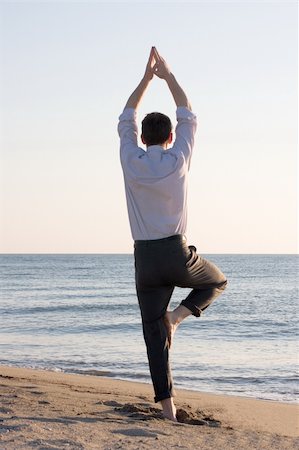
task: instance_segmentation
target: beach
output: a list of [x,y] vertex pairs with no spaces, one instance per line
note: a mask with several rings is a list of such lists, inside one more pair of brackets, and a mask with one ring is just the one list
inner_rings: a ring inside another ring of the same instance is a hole
[[234,396],[210,394],[184,390],[176,390],[176,401],[180,422],[176,424],[162,417],[158,404],[154,404],[152,388],[150,384],[118,380],[111,378],[5,366],[0,366],[1,405],[0,410],[0,450],[23,449],[98,449],[104,450],[127,449],[200,449],[205,450],[214,449],[275,449],[279,450],[299,448],[299,405]]

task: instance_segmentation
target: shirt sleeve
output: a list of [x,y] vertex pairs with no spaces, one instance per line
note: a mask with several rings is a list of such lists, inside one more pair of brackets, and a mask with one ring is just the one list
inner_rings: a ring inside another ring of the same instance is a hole
[[120,143],[121,149],[127,146],[137,146],[137,135],[138,131],[136,121],[136,110],[132,108],[125,108],[123,112],[119,117],[118,129],[118,133],[120,138]]
[[194,138],[197,127],[197,119],[195,114],[186,107],[178,107],[176,113],[177,119],[177,123],[175,131],[176,133],[176,138],[172,150],[172,151],[177,154],[182,152],[189,167],[193,148],[194,146]]
[[136,110],[132,108],[125,108],[123,112],[120,116],[118,126],[118,131],[120,138],[120,158],[122,167],[125,174],[132,176],[134,170],[133,167],[134,166],[133,161],[137,158],[144,154],[144,150],[138,147],[137,138],[138,130],[136,122]]

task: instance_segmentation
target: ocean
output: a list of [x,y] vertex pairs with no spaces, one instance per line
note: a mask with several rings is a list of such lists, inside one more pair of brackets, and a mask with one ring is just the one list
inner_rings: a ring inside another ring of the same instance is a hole
[[[133,255],[122,254],[1,254],[0,259],[0,364],[102,376],[145,382],[150,382],[146,352],[142,334],[140,315],[135,292]],[[203,255],[218,265],[228,279],[228,288],[205,312],[201,318],[189,317],[181,324],[176,333],[171,354],[171,362],[175,387],[214,393],[228,394],[286,402],[295,402],[298,398],[298,288],[297,281],[298,257],[294,255],[213,255]],[[174,293],[171,304],[172,309],[188,294],[189,290],[177,288]]]

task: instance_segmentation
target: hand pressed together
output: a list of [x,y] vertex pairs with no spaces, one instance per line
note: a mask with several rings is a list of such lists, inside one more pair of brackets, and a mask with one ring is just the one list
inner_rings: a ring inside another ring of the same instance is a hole
[[154,48],[153,46],[151,49],[149,58],[147,63],[144,77],[148,80],[150,80],[152,79],[154,75],[154,71],[153,70],[155,65]]
[[159,54],[155,47],[153,47],[153,50],[155,62],[153,69],[154,74],[160,78],[166,80],[171,74],[170,68],[169,67],[166,62]]
[[156,48],[152,46],[146,68],[145,75],[144,75],[147,80],[151,80],[152,79],[154,75],[162,79],[167,79],[170,75],[171,74],[170,69],[166,62],[159,54]]
[[150,53],[145,72],[143,77],[137,87],[133,92],[126,103],[125,108],[131,108],[135,109],[137,108],[144,93],[154,76],[155,75],[159,78],[165,80],[173,97],[177,107],[181,106],[185,106],[191,110],[191,106],[189,102],[185,93],[176,80],[165,60],[162,58],[155,47],[152,47]]

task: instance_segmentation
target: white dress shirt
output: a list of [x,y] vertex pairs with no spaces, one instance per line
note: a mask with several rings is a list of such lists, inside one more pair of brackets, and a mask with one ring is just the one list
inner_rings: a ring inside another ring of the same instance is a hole
[[119,118],[118,131],[120,138],[120,156],[124,177],[128,212],[133,240],[155,240],[178,234],[185,234],[187,223],[187,178],[194,141],[194,136],[197,124],[195,115],[185,107],[178,107],[176,113],[177,117],[176,138],[172,147],[166,150],[159,145],[150,145],[146,151],[137,146],[137,138],[136,111],[131,108],[125,108]]

